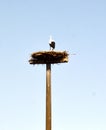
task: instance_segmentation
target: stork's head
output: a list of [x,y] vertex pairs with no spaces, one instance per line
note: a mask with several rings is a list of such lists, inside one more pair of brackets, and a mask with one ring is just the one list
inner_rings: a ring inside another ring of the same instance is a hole
[[50,44],[53,42],[55,41],[53,40],[51,34],[50,36],[49,43]]

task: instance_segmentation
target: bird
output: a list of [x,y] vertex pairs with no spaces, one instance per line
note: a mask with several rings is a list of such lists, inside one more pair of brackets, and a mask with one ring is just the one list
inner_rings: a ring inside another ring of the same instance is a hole
[[51,35],[49,40],[50,50],[54,50],[55,48],[55,42],[52,38],[52,37]]

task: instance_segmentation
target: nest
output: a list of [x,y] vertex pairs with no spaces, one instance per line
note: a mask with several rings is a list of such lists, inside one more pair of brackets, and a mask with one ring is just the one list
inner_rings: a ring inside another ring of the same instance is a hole
[[63,63],[68,62],[68,53],[65,51],[60,51],[62,52],[58,51],[38,51],[40,52],[35,52],[31,54],[31,59],[29,61],[30,64],[48,64]]

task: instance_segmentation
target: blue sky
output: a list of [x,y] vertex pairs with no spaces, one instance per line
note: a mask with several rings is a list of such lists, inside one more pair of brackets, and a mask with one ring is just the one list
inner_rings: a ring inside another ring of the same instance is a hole
[[[53,130],[65,130],[66,128],[70,130],[106,130],[106,0],[64,0],[62,1],[58,0],[51,1],[47,0],[43,1],[31,0],[0,0],[0,57],[1,61],[0,66],[0,130],[45,130],[45,75],[46,69],[45,65],[37,65],[35,66],[29,65],[28,61],[30,58],[30,53],[43,50],[49,50],[48,40],[51,34],[56,42],[56,50],[67,50],[70,55],[69,58],[69,62],[65,64],[53,65],[52,68],[52,112],[53,116],[52,123]],[[76,53],[76,55],[71,55],[72,53]]]

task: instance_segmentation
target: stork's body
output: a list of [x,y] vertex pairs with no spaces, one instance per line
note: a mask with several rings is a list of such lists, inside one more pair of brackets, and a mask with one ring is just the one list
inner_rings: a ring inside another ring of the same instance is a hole
[[55,48],[55,43],[51,36],[50,37],[49,43],[50,47],[50,50],[54,50]]

